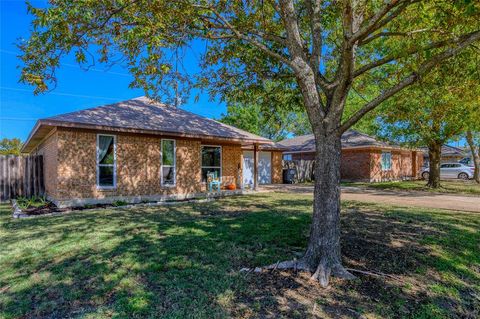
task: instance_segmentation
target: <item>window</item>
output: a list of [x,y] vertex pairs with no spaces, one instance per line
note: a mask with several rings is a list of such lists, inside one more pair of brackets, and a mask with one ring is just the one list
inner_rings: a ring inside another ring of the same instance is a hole
[[161,142],[161,186],[175,186],[176,182],[176,147],[175,140],[162,139]]
[[283,160],[290,161],[292,160],[292,154],[287,154],[283,155]]
[[391,156],[391,152],[382,152],[381,158],[381,162],[382,170],[385,171],[390,170],[392,169]]
[[201,166],[202,182],[206,182],[207,178],[207,174],[212,172],[216,172],[218,177],[221,178],[221,146],[202,146],[201,151],[201,162],[202,160]]
[[115,188],[116,184],[116,136],[112,135],[97,135],[97,187],[102,188]]

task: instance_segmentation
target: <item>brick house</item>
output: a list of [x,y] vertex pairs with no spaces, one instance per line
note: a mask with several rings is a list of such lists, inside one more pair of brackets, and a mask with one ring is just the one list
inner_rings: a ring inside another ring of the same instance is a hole
[[[454,163],[459,161],[466,157],[470,157],[470,153],[460,148],[448,145],[442,145],[441,150],[441,163]],[[429,162],[429,152],[427,147],[421,147],[420,149],[423,153],[424,164],[428,164]]]
[[256,187],[257,183],[282,183],[281,151],[270,140],[201,116],[180,109],[155,102],[144,97],[38,120],[23,147],[22,152],[43,155],[46,196],[60,206],[74,206],[96,203],[109,203],[118,200],[137,202],[148,200],[181,199],[195,197],[205,192],[207,174],[214,172],[220,177],[222,188],[233,184],[238,189]]
[[[342,181],[366,181],[370,182],[409,179],[415,179],[419,178],[419,171],[423,164],[423,153],[419,150],[414,150],[392,145],[382,141],[377,140],[370,136],[353,130],[349,130],[342,135],[341,174]],[[310,134],[280,141],[278,144],[288,149],[283,154],[283,160],[314,160],[315,156],[314,154],[315,146],[314,136]]]

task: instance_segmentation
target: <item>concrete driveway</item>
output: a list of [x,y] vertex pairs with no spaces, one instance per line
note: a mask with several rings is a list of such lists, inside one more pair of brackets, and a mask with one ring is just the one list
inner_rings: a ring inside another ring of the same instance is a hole
[[[366,202],[388,204],[400,206],[408,206],[432,208],[451,210],[474,212],[480,213],[480,196],[465,196],[453,194],[445,194],[424,192],[410,191],[373,190],[355,187],[342,187],[341,192],[341,200],[352,200]],[[307,194],[313,194],[313,185],[304,185],[294,184],[290,185],[284,184],[270,185],[263,185],[260,189],[260,191],[286,192],[290,193]]]

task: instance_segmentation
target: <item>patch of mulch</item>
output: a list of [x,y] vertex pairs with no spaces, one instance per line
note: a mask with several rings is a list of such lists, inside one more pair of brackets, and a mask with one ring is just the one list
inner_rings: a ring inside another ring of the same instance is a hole
[[22,209],[22,212],[28,215],[39,215],[55,213],[64,212],[65,212],[71,209],[65,208],[60,208],[58,207],[54,204],[50,202],[47,202],[47,204],[42,206],[36,207],[31,207],[26,209]]

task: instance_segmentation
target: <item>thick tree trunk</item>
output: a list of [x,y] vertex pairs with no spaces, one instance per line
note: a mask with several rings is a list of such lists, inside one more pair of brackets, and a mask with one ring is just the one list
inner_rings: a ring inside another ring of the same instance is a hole
[[434,188],[440,188],[440,177],[441,149],[442,143],[432,143],[428,146],[429,152],[429,176],[427,186]]
[[476,146],[474,142],[472,133],[471,131],[467,131],[466,138],[467,142],[469,145],[471,152],[475,170],[474,171],[474,175],[473,179],[478,183],[480,183],[480,146]]
[[327,286],[330,275],[339,276],[343,278],[355,278],[343,268],[341,260],[340,239],[340,171],[341,147],[340,136],[336,135],[324,135],[316,134],[315,182],[313,215],[308,246],[302,261],[308,268],[315,272],[313,278],[319,280],[322,286]]

